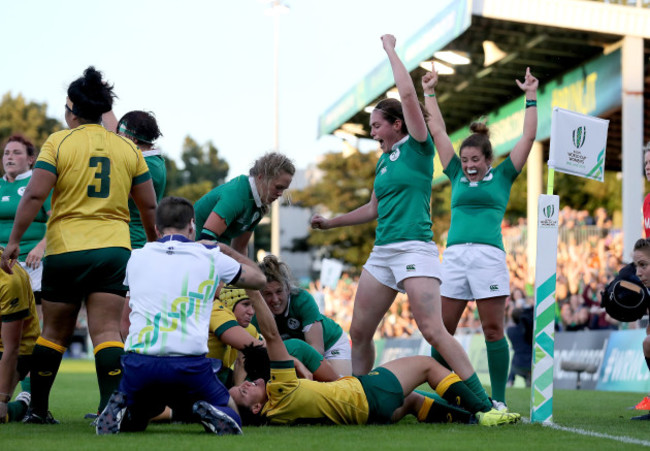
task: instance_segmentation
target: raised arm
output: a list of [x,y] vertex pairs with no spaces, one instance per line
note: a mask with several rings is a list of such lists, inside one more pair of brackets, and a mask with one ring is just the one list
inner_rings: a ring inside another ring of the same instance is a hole
[[345,226],[363,224],[377,219],[378,215],[377,206],[378,208],[378,202],[374,190],[373,190],[370,201],[366,204],[352,211],[328,220],[320,215],[314,215],[311,220],[311,227],[314,229],[320,229],[325,230]]
[[523,84],[520,80],[515,80],[520,89],[525,92],[526,103],[524,119],[523,134],[511,152],[510,157],[514,167],[517,171],[521,171],[526,162],[536,136],[538,115],[536,103],[537,99],[537,90],[539,82],[530,72],[530,68],[527,68]]
[[259,292],[248,290],[247,293],[253,304],[260,331],[265,340],[269,357],[271,361],[285,361],[293,359],[288,352],[279,332],[275,319],[268,306]]
[[397,54],[395,49],[396,39],[393,35],[388,34],[381,37],[383,47],[387,54],[393,73],[395,83],[399,93],[407,129],[409,134],[418,142],[422,142],[426,141],[428,133],[427,128],[414,85],[410,75]]
[[425,98],[425,106],[429,116],[427,120],[427,124],[440,158],[443,169],[445,169],[455,154],[453,146],[447,133],[445,124],[435,94],[435,90],[438,80],[438,73],[434,71],[426,73],[421,80]]

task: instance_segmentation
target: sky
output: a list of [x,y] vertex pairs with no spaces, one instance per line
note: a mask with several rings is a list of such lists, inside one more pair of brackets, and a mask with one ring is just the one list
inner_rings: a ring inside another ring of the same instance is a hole
[[[4,60],[0,74],[0,96],[8,92],[48,106],[48,115],[64,122],[64,105],[68,84],[81,75],[87,66],[94,65],[113,85],[118,96],[113,109],[118,118],[128,111],[139,109],[155,112],[163,136],[157,143],[162,152],[179,163],[184,138],[188,135],[201,144],[211,141],[230,166],[229,178],[248,172],[255,159],[274,148],[274,19],[264,13],[269,9],[268,0],[187,0],[182,2],[163,0],[115,0],[108,2],[68,0],[42,0],[14,1],[0,0],[3,19],[1,47]],[[319,155],[342,148],[340,140],[331,136],[318,139],[318,117],[375,67],[386,59],[380,40],[381,34],[392,33],[403,43],[433,17],[438,9],[450,0],[284,0],[290,11],[279,18],[279,150],[292,158],[299,170],[316,163]]]

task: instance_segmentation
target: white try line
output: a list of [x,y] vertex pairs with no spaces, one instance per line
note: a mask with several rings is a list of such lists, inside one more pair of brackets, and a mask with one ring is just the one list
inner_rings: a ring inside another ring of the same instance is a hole
[[[562,426],[552,423],[541,423],[543,426],[558,430],[577,434],[581,435],[614,440],[622,443],[635,444],[643,446],[650,447],[650,441],[643,440],[622,436],[618,436],[575,428]],[[522,418],[523,422],[529,423],[529,418]]]

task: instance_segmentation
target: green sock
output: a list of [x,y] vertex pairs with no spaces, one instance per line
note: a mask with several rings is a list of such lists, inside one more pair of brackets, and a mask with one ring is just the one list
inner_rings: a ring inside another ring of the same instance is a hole
[[433,358],[437,361],[442,365],[448,369],[451,370],[450,366],[438,351],[432,346],[431,347],[431,357]]
[[[117,390],[122,377],[122,372],[121,357],[124,353],[123,345],[119,342],[115,342],[116,346],[110,346],[114,343],[110,342],[99,345],[101,349],[95,352],[95,363],[100,395],[100,402],[98,408],[98,412],[102,412],[106,405],[112,393]],[[118,344],[123,346],[117,346]]]
[[31,393],[31,385],[30,376],[27,376],[20,382],[21,386],[21,391],[27,392]]
[[509,369],[510,355],[508,343],[505,337],[500,340],[493,342],[486,342],[488,363],[491,386],[492,399],[505,403],[505,396],[506,386]]
[[32,364],[31,373],[31,393],[32,397],[31,402],[31,407],[36,414],[40,416],[45,416],[49,408],[49,395],[53,384],[59,369],[65,348],[56,349],[49,345],[57,346],[52,343],[45,340],[40,344],[41,337],[39,337],[33,351],[31,359]]
[[433,402],[428,411],[425,418],[420,421],[428,423],[461,423],[466,424],[470,422],[472,414],[466,410],[452,405],[450,404],[436,393],[432,392],[427,392],[419,390],[415,390],[415,392],[433,400]]
[[25,415],[25,414],[29,406],[20,401],[14,401],[7,404],[8,412],[8,421],[10,422],[15,421],[13,422],[21,421]]
[[492,404],[476,373],[473,373],[471,377],[464,381],[466,385],[472,392],[482,402],[483,406],[480,410],[485,411],[492,409]]

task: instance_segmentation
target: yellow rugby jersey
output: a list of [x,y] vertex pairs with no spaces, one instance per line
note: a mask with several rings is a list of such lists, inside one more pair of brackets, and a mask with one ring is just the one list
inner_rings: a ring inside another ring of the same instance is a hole
[[[292,361],[287,362],[272,362],[271,379],[267,384],[266,388],[268,399],[261,412],[273,424],[312,423],[347,424],[366,424],[369,416],[369,408],[366,396],[360,381],[355,377],[348,376],[333,382],[320,382],[297,378]],[[277,368],[280,364],[285,368]]]
[[57,177],[52,196],[52,214],[49,220],[46,234],[48,255],[77,251],[110,247],[130,248],[128,200],[132,185],[142,183],[150,179],[147,165],[141,152],[132,142],[111,132],[96,124],[86,124],[71,130],[60,131],[50,135],[41,150],[35,167],[53,172]]
[[[229,309],[220,301],[215,299],[211,315],[210,324],[210,332],[208,340],[208,352],[206,356],[210,358],[214,358],[222,360],[224,368],[232,367],[236,360],[238,350],[222,342],[219,337],[227,330],[239,325],[233,312]],[[259,334],[254,325],[250,324],[245,330],[254,338],[259,338]]]
[[[31,355],[37,338],[40,334],[40,327],[36,309],[34,296],[31,287],[29,276],[27,273],[20,265],[16,264],[13,268],[14,274],[10,275],[0,270],[0,322],[5,323],[20,320],[24,320],[21,340],[19,350],[19,355]],[[0,351],[4,352],[4,347],[0,337]]]

